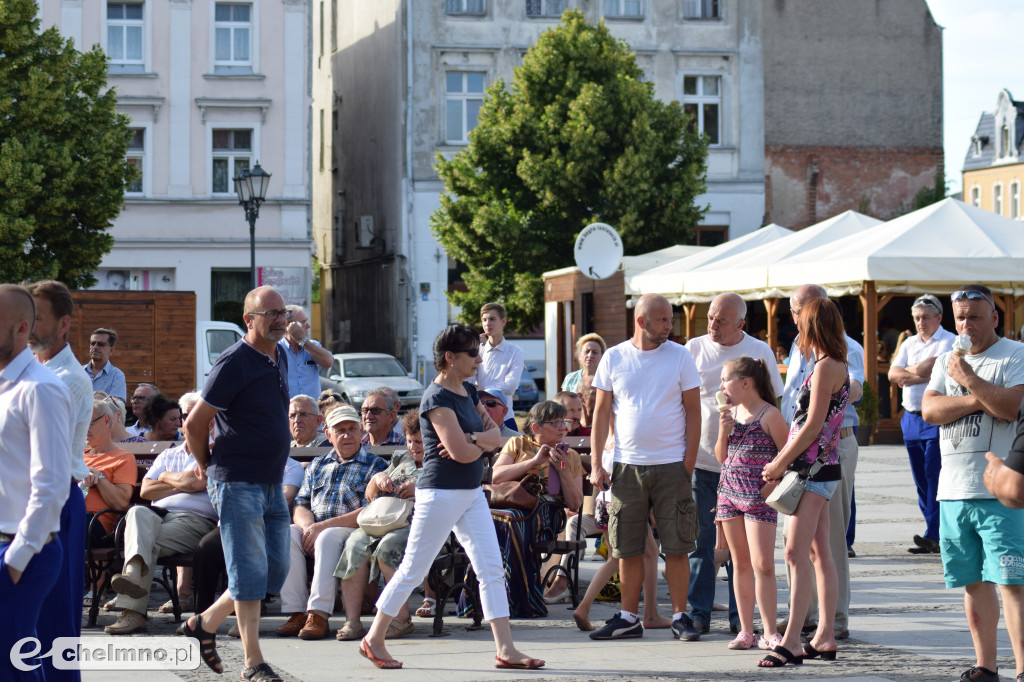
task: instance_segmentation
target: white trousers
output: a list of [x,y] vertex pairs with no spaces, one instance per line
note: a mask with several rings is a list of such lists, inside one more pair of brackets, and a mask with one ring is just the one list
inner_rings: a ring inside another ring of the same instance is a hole
[[350,534],[357,529],[350,527],[337,527],[329,528],[320,533],[314,544],[314,570],[310,589],[306,585],[306,555],[302,547],[302,528],[294,524],[290,528],[290,561],[289,570],[281,591],[281,609],[284,614],[317,610],[329,614],[334,612],[338,584],[334,574],[346,541]]
[[396,616],[405,605],[412,591],[423,582],[451,530],[464,548],[478,578],[480,586],[483,617],[488,620],[510,616],[509,605],[505,582],[505,576],[496,532],[489,508],[481,488],[452,490],[448,489],[417,489],[415,493],[415,508],[405,555],[398,569],[381,594],[376,604],[379,610],[392,617]]

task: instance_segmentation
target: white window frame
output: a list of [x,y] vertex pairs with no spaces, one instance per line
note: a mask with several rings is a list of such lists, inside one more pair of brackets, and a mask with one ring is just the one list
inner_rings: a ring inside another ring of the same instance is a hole
[[[488,0],[444,0],[445,4],[445,12],[447,16],[468,17],[482,17],[487,15],[488,9]],[[469,4],[479,2],[482,4],[482,11],[470,11]]]
[[970,204],[976,207],[981,208],[981,197],[982,193],[980,185],[976,184],[970,188]]
[[[139,2],[103,0],[102,5],[102,15],[101,46],[108,60],[108,64],[110,68],[109,75],[114,76],[135,73],[149,73],[151,69],[152,22],[151,17],[151,0],[143,0]],[[142,56],[141,61],[130,60],[112,60],[109,55],[108,34],[110,22],[107,18],[109,4],[141,4],[143,12],[142,21]]]
[[1010,217],[1018,220],[1022,219],[1021,206],[1021,184],[1019,180],[1014,179],[1010,184],[1009,197]]
[[[642,20],[646,18],[647,9],[645,0],[601,0],[601,9],[603,18],[618,20]],[[624,12],[627,1],[629,3],[635,2],[639,5],[639,9],[638,13],[632,14]],[[607,11],[609,2],[614,2],[617,6],[617,10],[613,13]]]
[[[214,1],[209,3],[209,68],[209,72],[218,75],[241,75],[258,74],[260,67],[259,59],[260,53],[259,44],[261,7],[260,0],[249,0],[245,2],[218,2]],[[248,62],[219,63],[216,59],[216,4],[250,4],[250,54]]]
[[[727,82],[722,73],[683,72],[679,84],[680,97],[679,101],[685,110],[686,105],[693,104],[697,106],[697,129],[701,134],[705,134],[704,109],[703,104],[718,104],[718,140],[714,142],[709,141],[709,147],[719,148],[725,145],[725,139],[724,90]],[[703,95],[704,78],[717,78],[718,84],[718,95]],[[685,80],[688,76],[698,78],[698,95],[685,95]]]
[[[723,12],[725,0],[683,0],[683,19],[687,21],[717,21],[723,19]],[[715,14],[706,14],[706,10],[709,10],[712,3],[714,6]]]
[[1005,203],[1004,200],[1004,187],[1002,182],[997,182],[993,184],[992,191],[992,211],[999,215],[1003,215],[1003,211]]
[[[143,148],[141,156],[142,187],[140,192],[129,192],[126,187],[125,198],[143,198],[151,196],[152,190],[151,178],[152,174],[152,122],[133,121],[128,126],[132,129],[141,129],[143,132]],[[126,154],[126,157],[135,155],[130,149]]]
[[[569,0],[558,0],[564,5],[562,9],[556,11],[549,8],[549,3],[555,0],[524,0],[524,8],[527,18],[532,19],[559,19],[564,11],[572,6]],[[532,3],[540,3],[540,11],[537,13],[530,13],[529,6]]]
[[236,197],[234,185],[230,180],[233,176],[233,163],[229,163],[229,186],[227,192],[213,192],[213,172],[212,163],[215,156],[222,156],[224,152],[214,153],[212,139],[214,130],[231,130],[248,129],[252,131],[252,149],[250,153],[250,169],[260,160],[260,126],[258,122],[250,120],[246,121],[230,120],[232,121],[208,121],[206,125],[206,186],[209,196],[219,198]]
[[[442,94],[442,113],[441,117],[442,137],[446,145],[455,145],[464,146],[469,143],[468,135],[470,131],[467,127],[465,102],[479,99],[482,105],[489,84],[488,71],[477,68],[448,68],[442,71],[443,81],[440,89]],[[448,93],[447,88],[447,81],[449,74],[461,74],[464,88],[466,84],[466,74],[481,74],[483,81],[483,89],[478,98],[476,92]],[[462,139],[448,138],[447,119],[448,103],[453,100],[458,100],[462,102]]]

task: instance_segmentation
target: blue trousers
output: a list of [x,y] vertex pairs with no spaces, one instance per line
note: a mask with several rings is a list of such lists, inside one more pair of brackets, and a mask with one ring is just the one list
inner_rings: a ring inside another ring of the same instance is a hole
[[[41,620],[38,627],[40,640],[43,644],[43,653],[47,652],[54,638],[61,637],[79,637],[81,632],[85,571],[86,516],[84,497],[77,484],[72,480],[68,498],[61,512],[59,537],[63,550],[63,559],[60,563],[60,572],[53,587],[43,601],[42,612],[46,615]],[[45,658],[44,665],[47,681],[58,680],[69,682],[77,682],[82,678],[78,670],[58,670],[53,667],[51,658]]]
[[[4,556],[9,543],[0,543],[0,629],[0,679],[15,681],[42,681],[50,679],[50,673],[33,657],[13,657],[28,666],[37,666],[32,670],[24,671],[14,667],[9,653],[16,642],[25,638],[36,638],[40,640],[38,655],[44,655],[52,649],[52,640],[42,638],[37,627],[44,598],[53,588],[64,563],[64,552],[59,537],[45,545],[29,562],[17,584],[13,584]],[[30,642],[22,645],[19,651],[28,652],[35,650],[34,644]],[[76,489],[80,502],[83,496]],[[53,669],[52,665],[46,665],[49,670]],[[79,598],[79,612],[82,606]]]
[[[698,534],[696,550],[689,555],[690,569],[690,579],[688,597],[691,607],[691,618],[701,623],[710,625],[715,592],[715,577],[718,571],[714,561],[714,550],[716,542],[716,530],[715,521],[717,502],[717,493],[720,477],[719,473],[694,468],[693,477],[693,489],[697,510]],[[738,623],[738,613],[732,583],[731,562],[728,567],[729,616],[730,624]]]
[[939,541],[939,505],[936,499],[938,483],[941,466],[941,455],[939,443],[939,427],[926,422],[920,416],[905,412],[901,420],[901,425],[908,454],[912,475],[917,489],[919,506],[926,522],[925,537]]

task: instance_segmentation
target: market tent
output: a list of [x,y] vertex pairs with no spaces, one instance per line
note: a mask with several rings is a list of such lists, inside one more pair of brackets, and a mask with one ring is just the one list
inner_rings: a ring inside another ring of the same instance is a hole
[[669,247],[648,253],[632,256],[624,256],[621,265],[624,276],[625,290],[627,294],[632,293],[632,281],[634,277],[648,270],[676,260],[710,250],[713,247],[708,247],[689,245],[674,245]]
[[677,305],[680,301],[680,297],[683,292],[683,284],[686,273],[697,268],[736,254],[768,244],[783,237],[793,234],[791,230],[774,224],[770,224],[752,232],[696,254],[679,259],[651,269],[632,278],[627,293],[637,296],[648,293],[659,293]]
[[795,254],[769,266],[768,288],[785,293],[806,282],[819,283],[834,293],[860,293],[867,282],[872,282],[876,292],[911,293],[949,293],[965,282],[985,283],[998,294],[1024,295],[1024,226],[1018,221],[951,199],[945,200],[829,244]]
[[687,272],[683,279],[683,298],[687,301],[709,300],[719,293],[726,291],[737,292],[745,298],[763,298],[762,293],[768,285],[768,269],[771,264],[851,235],[859,234],[872,227],[879,225],[883,221],[852,211],[847,211],[829,219],[795,232],[764,245],[716,260]]

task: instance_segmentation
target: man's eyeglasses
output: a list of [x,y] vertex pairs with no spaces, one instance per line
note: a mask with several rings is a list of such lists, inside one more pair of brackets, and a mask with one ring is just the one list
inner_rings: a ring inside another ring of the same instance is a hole
[[984,300],[992,305],[994,303],[984,293],[973,290],[959,290],[952,293],[950,297],[953,302],[959,301],[965,299],[969,301],[978,300]]
[[267,319],[283,318],[289,321],[292,317],[292,312],[286,309],[279,309],[281,310],[257,311],[251,311],[246,314],[252,315],[261,316]]
[[490,408],[494,408],[498,406],[505,407],[504,403],[498,400],[494,399],[489,399],[481,401],[486,407]]
[[474,348],[466,349],[454,350],[450,352],[457,353],[466,353],[469,357],[474,358],[478,357],[479,351],[479,347],[472,347]]
[[385,408],[373,407],[363,407],[361,410],[362,415],[373,414],[374,416],[378,416],[386,412]]
[[142,395],[142,396],[137,395],[133,395],[130,399],[132,403],[136,402],[143,401],[147,399],[147,396]]
[[305,419],[313,418],[317,416],[315,413],[305,412],[296,412],[288,415],[290,420]]
[[90,425],[95,423],[107,415],[102,414],[97,417],[91,420]]
[[574,420],[566,419],[560,420],[555,420],[544,422],[541,424],[550,425],[556,428],[563,426],[567,428],[571,428]]

